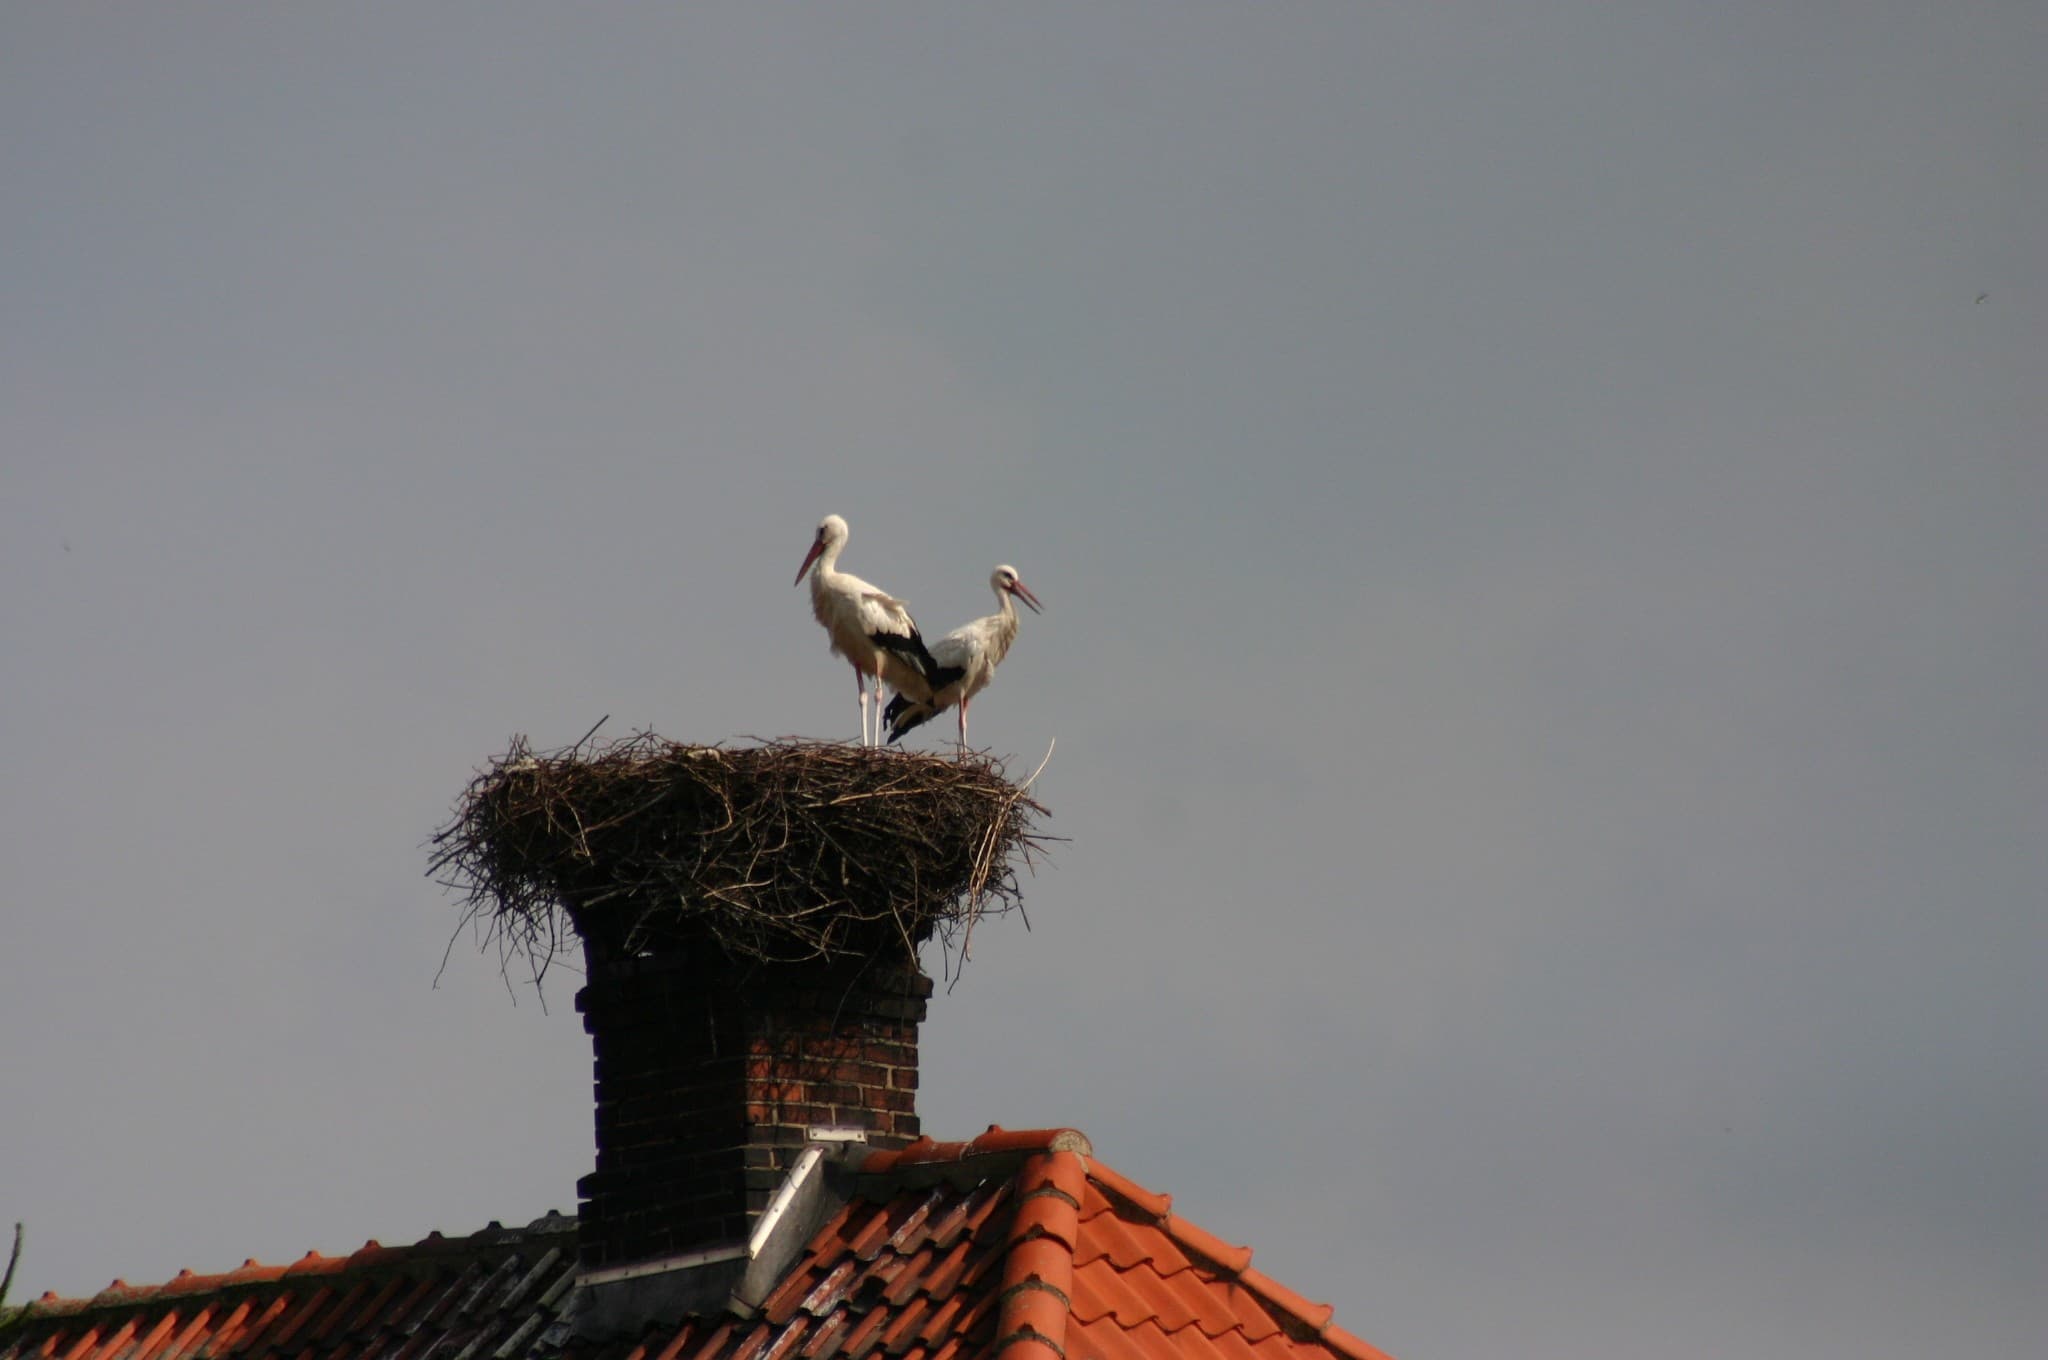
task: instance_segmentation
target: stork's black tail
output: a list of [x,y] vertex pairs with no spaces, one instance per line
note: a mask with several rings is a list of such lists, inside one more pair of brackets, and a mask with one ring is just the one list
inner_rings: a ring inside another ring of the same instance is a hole
[[883,712],[883,723],[889,727],[888,743],[893,744],[902,736],[929,721],[940,711],[932,706],[920,703],[898,693],[892,697]]

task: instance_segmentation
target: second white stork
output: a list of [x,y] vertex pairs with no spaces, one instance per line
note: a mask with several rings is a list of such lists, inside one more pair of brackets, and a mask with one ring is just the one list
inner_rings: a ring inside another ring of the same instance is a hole
[[[921,699],[930,697],[936,666],[905,603],[856,576],[837,571],[837,560],[849,537],[846,521],[836,514],[827,514],[819,524],[814,540],[793,584],[801,583],[808,572],[814,617],[827,631],[832,652],[848,660],[855,671],[863,746],[881,745],[882,684]],[[874,677],[875,724],[871,739],[868,716],[868,677]]]
[[999,603],[999,610],[951,631],[929,649],[939,668],[932,675],[934,686],[928,700],[899,692],[884,712],[884,722],[891,728],[888,740],[892,743],[948,707],[957,707],[959,749],[964,754],[970,700],[988,686],[1018,633],[1020,618],[1010,601],[1020,599],[1035,612],[1042,612],[1042,605],[1010,565],[998,565],[991,574],[990,585]]

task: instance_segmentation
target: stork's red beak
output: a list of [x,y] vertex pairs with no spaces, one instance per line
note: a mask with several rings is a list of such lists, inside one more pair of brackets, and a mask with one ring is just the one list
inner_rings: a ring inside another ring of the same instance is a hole
[[824,535],[822,530],[816,537],[797,574],[793,585],[801,583],[814,562],[820,555],[824,548]]
[[1035,612],[1043,612],[1042,605],[1028,587],[1020,580],[1013,580],[1007,588],[1013,595],[1022,600]]

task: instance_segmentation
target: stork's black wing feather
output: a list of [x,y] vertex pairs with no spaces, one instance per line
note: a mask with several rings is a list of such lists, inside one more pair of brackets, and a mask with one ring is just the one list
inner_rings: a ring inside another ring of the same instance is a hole
[[913,626],[907,635],[879,631],[869,634],[870,641],[881,648],[906,659],[915,665],[928,684],[935,689],[945,682],[935,677],[950,668],[943,668],[931,654],[918,631]]

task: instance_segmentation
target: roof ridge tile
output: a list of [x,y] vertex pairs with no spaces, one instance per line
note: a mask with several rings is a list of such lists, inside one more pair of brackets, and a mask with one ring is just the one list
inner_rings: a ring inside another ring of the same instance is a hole
[[1072,1128],[1005,1130],[993,1124],[984,1133],[969,1141],[938,1142],[925,1135],[900,1148],[869,1151],[858,1161],[857,1170],[864,1174],[881,1174],[907,1167],[962,1162],[972,1157],[1019,1153],[1072,1152],[1091,1156],[1092,1148],[1084,1134]]
[[1014,1356],[1021,1360],[1038,1353],[1024,1349],[1034,1344],[1045,1347],[1060,1360],[1065,1360],[1066,1352],[1062,1343],[1039,1331],[1027,1320],[1017,1330],[1000,1335],[995,1343],[998,1356]]
[[1057,1242],[1067,1257],[1067,1267],[1070,1271],[1078,1237],[1078,1217],[1071,1205],[1052,1195],[1036,1195],[1027,1197],[1017,1205],[1006,1239],[1014,1250],[1020,1246],[1041,1239],[1049,1238]]
[[983,1134],[971,1141],[976,1153],[1019,1151],[1054,1153],[1074,1153],[1084,1156],[1092,1156],[1092,1144],[1079,1130],[1068,1127],[1008,1131],[992,1123]]
[[1179,1215],[1167,1215],[1160,1225],[1177,1246],[1197,1257],[1211,1263],[1227,1274],[1240,1277],[1249,1269],[1254,1253],[1252,1248],[1229,1243],[1216,1235]]
[[999,1360],[1036,1360],[1039,1347],[1048,1347],[1064,1360],[1074,1280],[1074,1256],[1079,1237],[1079,1210],[1088,1172],[1082,1153],[1066,1139],[1035,1154],[1015,1174],[1011,1183],[1021,1190],[1005,1238],[1007,1248],[1001,1280],[995,1349]]
[[1347,1330],[1332,1323],[1322,1333],[1321,1340],[1337,1351],[1348,1360],[1394,1360],[1389,1355]]
[[1088,1162],[1088,1178],[1099,1186],[1154,1218],[1163,1220],[1171,1214],[1172,1196],[1149,1190],[1091,1156]]
[[308,1275],[337,1273],[346,1269],[352,1257],[346,1256],[325,1256],[310,1249],[298,1260],[284,1267],[280,1278],[296,1278]]
[[1335,1311],[1332,1305],[1312,1301],[1248,1264],[1239,1275],[1240,1282],[1268,1304],[1278,1308],[1318,1337],[1329,1327]]
[[170,1299],[195,1294],[212,1292],[217,1288],[216,1277],[202,1276],[188,1268],[183,1268],[172,1279],[157,1287],[157,1298]]

